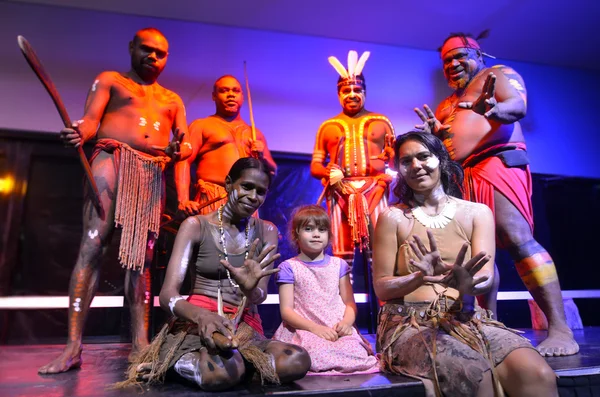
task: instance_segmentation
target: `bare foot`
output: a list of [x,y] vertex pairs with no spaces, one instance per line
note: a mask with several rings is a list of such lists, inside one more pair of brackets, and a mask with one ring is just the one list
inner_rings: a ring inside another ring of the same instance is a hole
[[143,363],[139,365],[138,365],[136,369],[138,378],[138,380],[147,381],[150,379],[150,373],[152,369],[152,363]]
[[82,350],[81,346],[77,347],[71,347],[67,345],[59,357],[47,364],[38,369],[38,374],[55,374],[64,372],[68,371],[72,369],[78,368],[82,365],[82,361],[81,356]]
[[550,329],[547,338],[544,340],[536,347],[542,356],[567,356],[576,354],[579,350],[579,346],[575,340],[574,340],[572,331],[568,328],[563,330]]

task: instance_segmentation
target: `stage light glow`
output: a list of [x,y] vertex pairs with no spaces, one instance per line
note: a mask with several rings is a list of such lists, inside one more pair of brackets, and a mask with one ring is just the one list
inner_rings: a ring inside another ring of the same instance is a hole
[[15,184],[14,178],[12,176],[8,175],[7,176],[0,178],[0,194],[5,194],[7,195],[11,193],[14,188]]

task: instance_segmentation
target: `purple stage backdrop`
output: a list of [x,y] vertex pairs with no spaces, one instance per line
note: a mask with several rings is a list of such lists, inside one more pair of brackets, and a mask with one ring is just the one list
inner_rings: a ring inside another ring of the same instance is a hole
[[[367,108],[387,115],[395,125],[397,133],[405,132],[419,121],[412,109],[425,103],[434,106],[449,93],[440,68],[441,64],[437,52],[389,46],[161,19],[10,2],[0,2],[0,46],[3,55],[0,65],[0,128],[53,132],[60,129],[60,120],[49,98],[26,64],[17,47],[16,36],[22,34],[31,42],[58,87],[73,118],[80,117],[87,91],[98,73],[104,70],[126,71],[129,67],[128,42],[137,29],[152,25],[164,31],[171,44],[169,62],[160,82],[181,95],[187,107],[188,121],[211,114],[214,109],[210,97],[212,84],[219,75],[230,74],[243,78],[243,60],[247,61],[257,125],[265,134],[272,150],[310,154],[312,150],[316,131],[322,121],[340,112],[335,90],[336,73],[326,60],[330,54],[344,60],[349,49],[372,52],[365,69],[368,87]],[[600,85],[600,75],[590,71],[495,60],[514,67],[524,77],[529,95],[529,111],[523,122],[534,173],[590,177],[600,177],[600,162],[596,160],[600,140],[596,120],[600,102],[597,92]],[[423,29],[421,20],[398,22],[415,24],[415,34]],[[248,120],[247,108],[243,116]],[[362,24],[360,29],[370,29]]]

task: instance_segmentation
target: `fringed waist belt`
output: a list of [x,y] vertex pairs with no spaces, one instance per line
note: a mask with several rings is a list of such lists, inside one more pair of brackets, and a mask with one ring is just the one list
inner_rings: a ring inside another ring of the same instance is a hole
[[337,201],[346,203],[341,207],[346,209],[346,213],[351,230],[352,238],[354,243],[359,245],[360,249],[368,248],[370,243],[369,238],[370,208],[369,202],[371,198],[386,188],[392,182],[392,177],[386,174],[381,174],[374,177],[351,177],[345,178],[335,184],[333,193]]
[[149,232],[157,239],[159,233],[162,208],[162,174],[170,159],[164,156],[153,157],[135,150],[126,144],[112,139],[100,139],[95,146],[91,161],[102,151],[114,154],[115,167],[118,177],[118,184],[115,211],[115,225],[122,228],[121,240],[119,250],[119,261],[124,268],[143,271]]

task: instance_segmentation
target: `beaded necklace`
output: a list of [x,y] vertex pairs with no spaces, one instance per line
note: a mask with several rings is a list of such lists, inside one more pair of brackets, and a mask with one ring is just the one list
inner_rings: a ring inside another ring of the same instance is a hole
[[[219,224],[220,242],[222,249],[225,261],[228,261],[228,256],[225,239],[225,234],[223,224],[222,216],[224,205],[221,205],[217,212]],[[248,256],[249,241],[250,220],[248,220],[246,225],[245,232],[245,260]],[[240,286],[236,283],[235,283],[231,277],[229,270],[225,268],[227,275],[228,279],[234,288],[238,288]]]

